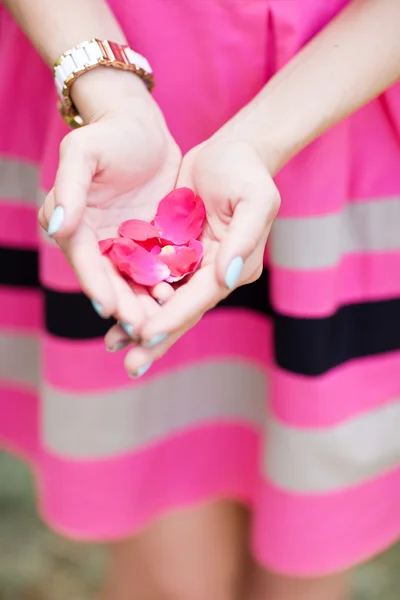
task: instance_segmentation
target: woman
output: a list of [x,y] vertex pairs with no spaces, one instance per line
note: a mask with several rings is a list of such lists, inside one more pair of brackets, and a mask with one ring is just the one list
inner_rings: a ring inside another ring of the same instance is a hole
[[[96,69],[75,80],[71,97],[86,126],[64,137],[58,162],[57,149],[67,130],[54,107],[51,77],[5,11],[1,12],[2,76],[9,84],[1,90],[2,197],[2,305],[4,357],[3,427],[6,443],[32,460],[40,481],[41,513],[54,528],[80,539],[126,540],[111,544],[111,568],[105,598],[223,598],[337,600],[349,594],[344,571],[398,538],[399,450],[397,445],[400,348],[399,315],[400,94],[395,87],[348,120],[341,120],[394,84],[400,73],[397,0],[274,0],[207,0],[120,2],[8,0],[7,6],[50,67],[63,52],[92,37],[129,45],[148,59],[156,74],[155,103],[139,78],[115,69]],[[159,201],[176,184],[195,186],[207,205],[206,259],[198,273],[176,293],[163,285],[151,291],[162,307],[144,290],[128,288],[99,256],[95,241],[128,217],[151,218]],[[208,309],[240,284],[256,280],[279,197],[271,177],[275,178],[282,199],[263,273],[253,285],[238,289],[184,338],[140,380],[128,384],[119,354],[105,354],[101,339],[111,323],[96,316],[80,291],[80,284],[102,316],[115,315],[124,326],[115,325],[105,337],[108,349],[117,350],[139,336],[143,342],[128,352],[125,362],[129,374],[138,376]],[[81,283],[48,237],[36,238],[31,201],[39,170],[42,191],[49,192],[39,219],[65,253]],[[44,303],[45,329],[41,336],[44,383],[39,406],[35,397],[36,374],[22,366],[23,358],[30,366]],[[249,508],[254,568],[247,567],[247,518],[242,506]],[[41,292],[34,267],[39,247]]]

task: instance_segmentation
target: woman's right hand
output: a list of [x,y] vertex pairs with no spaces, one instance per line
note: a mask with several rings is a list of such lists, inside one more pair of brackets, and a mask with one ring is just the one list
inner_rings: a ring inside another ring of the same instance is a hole
[[[132,325],[140,325],[157,304],[144,289],[129,285],[114,269],[108,260],[100,254],[98,240],[116,236],[119,225],[125,220],[133,218],[151,220],[161,199],[174,187],[181,162],[181,154],[167,127],[161,111],[140,80],[130,74],[107,69],[98,69],[81,78],[83,87],[78,87],[79,80],[74,84],[77,88],[74,100],[89,125],[68,134],[61,143],[59,165],[54,186],[48,195],[39,214],[40,225],[56,240],[75,272],[83,289],[102,316],[113,316]],[[118,86],[121,81],[122,86],[119,94]],[[126,88],[132,85],[131,92]]]

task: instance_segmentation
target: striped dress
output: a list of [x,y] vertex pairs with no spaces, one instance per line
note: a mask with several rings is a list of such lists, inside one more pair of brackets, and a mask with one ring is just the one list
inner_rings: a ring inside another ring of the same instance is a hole
[[[323,574],[347,567],[391,544],[400,533],[400,88],[394,88],[322,137],[289,163],[277,178],[283,204],[269,242],[265,270],[258,282],[240,289],[192,330],[140,381],[128,380],[121,356],[105,353],[102,337],[110,325],[96,316],[56,245],[37,230],[36,207],[52,185],[57,166],[58,147],[67,130],[57,113],[51,75],[11,18],[0,5],[0,382],[0,432],[3,445],[28,460],[35,474],[41,515],[54,529],[79,539],[110,540],[133,534],[161,513],[219,496],[244,502],[252,512],[252,550],[261,564],[281,572],[300,575]],[[109,0],[132,46],[150,58],[158,80],[156,95],[173,133],[184,151],[208,137],[261,89],[271,75],[280,68],[349,1],[345,0]]]

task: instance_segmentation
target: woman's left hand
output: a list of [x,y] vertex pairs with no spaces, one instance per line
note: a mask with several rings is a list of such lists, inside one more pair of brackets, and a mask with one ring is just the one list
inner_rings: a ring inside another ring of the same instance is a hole
[[[195,190],[204,200],[207,213],[207,224],[203,232],[204,258],[200,269],[174,292],[163,294],[167,300],[160,310],[144,325],[139,333],[142,343],[131,350],[126,356],[125,365],[129,374],[141,373],[142,368],[163,355],[182,335],[196,324],[205,313],[221,301],[236,287],[255,281],[262,272],[265,246],[273,220],[279,208],[280,202],[279,193],[265,164],[255,148],[248,142],[232,140],[225,136],[217,136],[190,151],[183,159],[177,186],[186,186]],[[117,324],[106,335],[106,346],[114,346],[126,340],[126,335]]]

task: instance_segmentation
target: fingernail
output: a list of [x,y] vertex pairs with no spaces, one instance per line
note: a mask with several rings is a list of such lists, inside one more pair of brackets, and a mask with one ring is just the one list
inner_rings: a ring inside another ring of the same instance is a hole
[[92,305],[94,309],[99,316],[103,318],[105,318],[105,317],[102,306],[99,302],[95,300],[91,300]]
[[48,233],[51,236],[58,232],[62,225],[64,220],[65,212],[63,206],[59,205],[54,210],[49,222]]
[[138,370],[134,373],[130,374],[130,377],[133,378],[139,378],[145,374],[150,368],[152,365],[152,363],[148,363],[138,368]]
[[134,327],[130,324],[126,322],[122,321],[119,322],[121,323],[119,323],[124,331],[132,338],[135,339],[136,337],[135,333],[134,332]]
[[121,350],[125,348],[132,343],[132,340],[130,339],[126,339],[128,340],[123,340],[116,342],[113,346],[107,347],[106,348],[108,352],[116,352]]
[[142,345],[147,348],[152,348],[166,340],[168,336],[169,335],[164,333],[162,334],[158,334],[152,337],[150,340],[142,342]]
[[232,259],[226,271],[225,278],[225,283],[229,290],[233,290],[236,286],[239,280],[244,263],[242,258],[239,256]]

